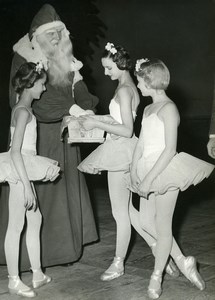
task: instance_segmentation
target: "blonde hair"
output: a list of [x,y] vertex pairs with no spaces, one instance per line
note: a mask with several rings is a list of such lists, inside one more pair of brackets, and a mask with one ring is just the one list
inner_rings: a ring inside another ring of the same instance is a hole
[[153,89],[157,89],[166,90],[169,84],[170,80],[170,73],[167,67],[161,60],[155,59],[153,60],[147,60],[144,62],[140,64],[139,68],[135,71],[135,75],[143,78],[146,83],[149,87]]

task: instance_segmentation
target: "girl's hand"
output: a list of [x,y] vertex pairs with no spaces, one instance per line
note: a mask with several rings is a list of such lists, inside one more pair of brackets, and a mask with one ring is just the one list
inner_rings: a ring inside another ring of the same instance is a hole
[[97,124],[97,120],[95,120],[95,119],[88,116],[80,116],[82,117],[78,117],[80,118],[78,119],[81,126],[86,130],[91,130],[96,127],[97,127],[96,124]]
[[141,181],[140,180],[136,173],[137,172],[131,172],[131,185],[133,190],[137,193],[138,193],[138,188]]
[[26,209],[27,210],[31,210],[32,208],[35,212],[37,208],[37,206],[36,195],[35,190],[33,186],[34,185],[30,185],[26,187],[24,187],[24,205]]
[[139,184],[138,189],[138,194],[142,197],[146,198],[147,199],[150,192],[150,189],[152,182],[150,178],[146,176],[143,181]]

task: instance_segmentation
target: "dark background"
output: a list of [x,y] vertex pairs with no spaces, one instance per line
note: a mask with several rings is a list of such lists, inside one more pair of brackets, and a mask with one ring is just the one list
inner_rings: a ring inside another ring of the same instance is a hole
[[[179,131],[179,148],[197,155],[210,161],[207,155],[206,148],[212,104],[214,84],[214,55],[215,51],[214,34],[214,1],[204,0],[200,1],[192,0],[131,0],[51,0],[47,2],[52,4],[72,35],[75,56],[84,62],[84,67],[81,71],[90,90],[100,98],[100,103],[98,107],[98,113],[107,113],[109,103],[117,83],[104,76],[104,72],[100,62],[101,56],[107,41],[122,45],[129,51],[134,61],[138,58],[155,57],[162,59],[170,69],[171,77],[171,83],[167,93],[178,106],[182,119]],[[20,38],[28,32],[33,17],[46,1],[39,0],[35,1],[29,0],[8,0],[0,2],[0,35],[1,39],[0,50],[1,57],[0,64],[0,151],[6,151],[10,114],[10,110],[8,102],[8,87],[10,67],[13,54],[12,47]],[[141,97],[141,102],[135,126],[136,133],[138,136],[143,108],[151,99]]]

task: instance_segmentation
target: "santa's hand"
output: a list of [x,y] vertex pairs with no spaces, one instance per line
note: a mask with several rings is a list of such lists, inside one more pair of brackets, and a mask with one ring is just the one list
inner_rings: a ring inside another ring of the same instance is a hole
[[70,120],[74,120],[76,118],[72,116],[64,116],[63,121],[64,126],[66,126],[72,121]]
[[71,64],[71,71],[73,72],[78,71],[83,67],[83,63],[82,62],[78,60],[73,56]]
[[95,115],[95,113],[91,110],[85,110],[86,115]]
[[215,159],[215,138],[210,138],[207,145],[208,155],[213,158]]

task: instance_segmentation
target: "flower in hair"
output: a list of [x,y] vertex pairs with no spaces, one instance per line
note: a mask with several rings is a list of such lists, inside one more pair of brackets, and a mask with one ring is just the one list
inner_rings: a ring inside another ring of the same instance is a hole
[[145,59],[143,58],[136,61],[135,69],[137,73],[138,72],[141,70],[141,64],[144,63],[149,62],[149,59],[147,58]]
[[117,49],[115,47],[113,43],[108,42],[105,47],[105,49],[113,54],[113,55],[117,53]]
[[42,69],[43,69],[43,64],[40,60],[39,63],[38,61],[35,67],[35,71],[39,74],[40,74]]

